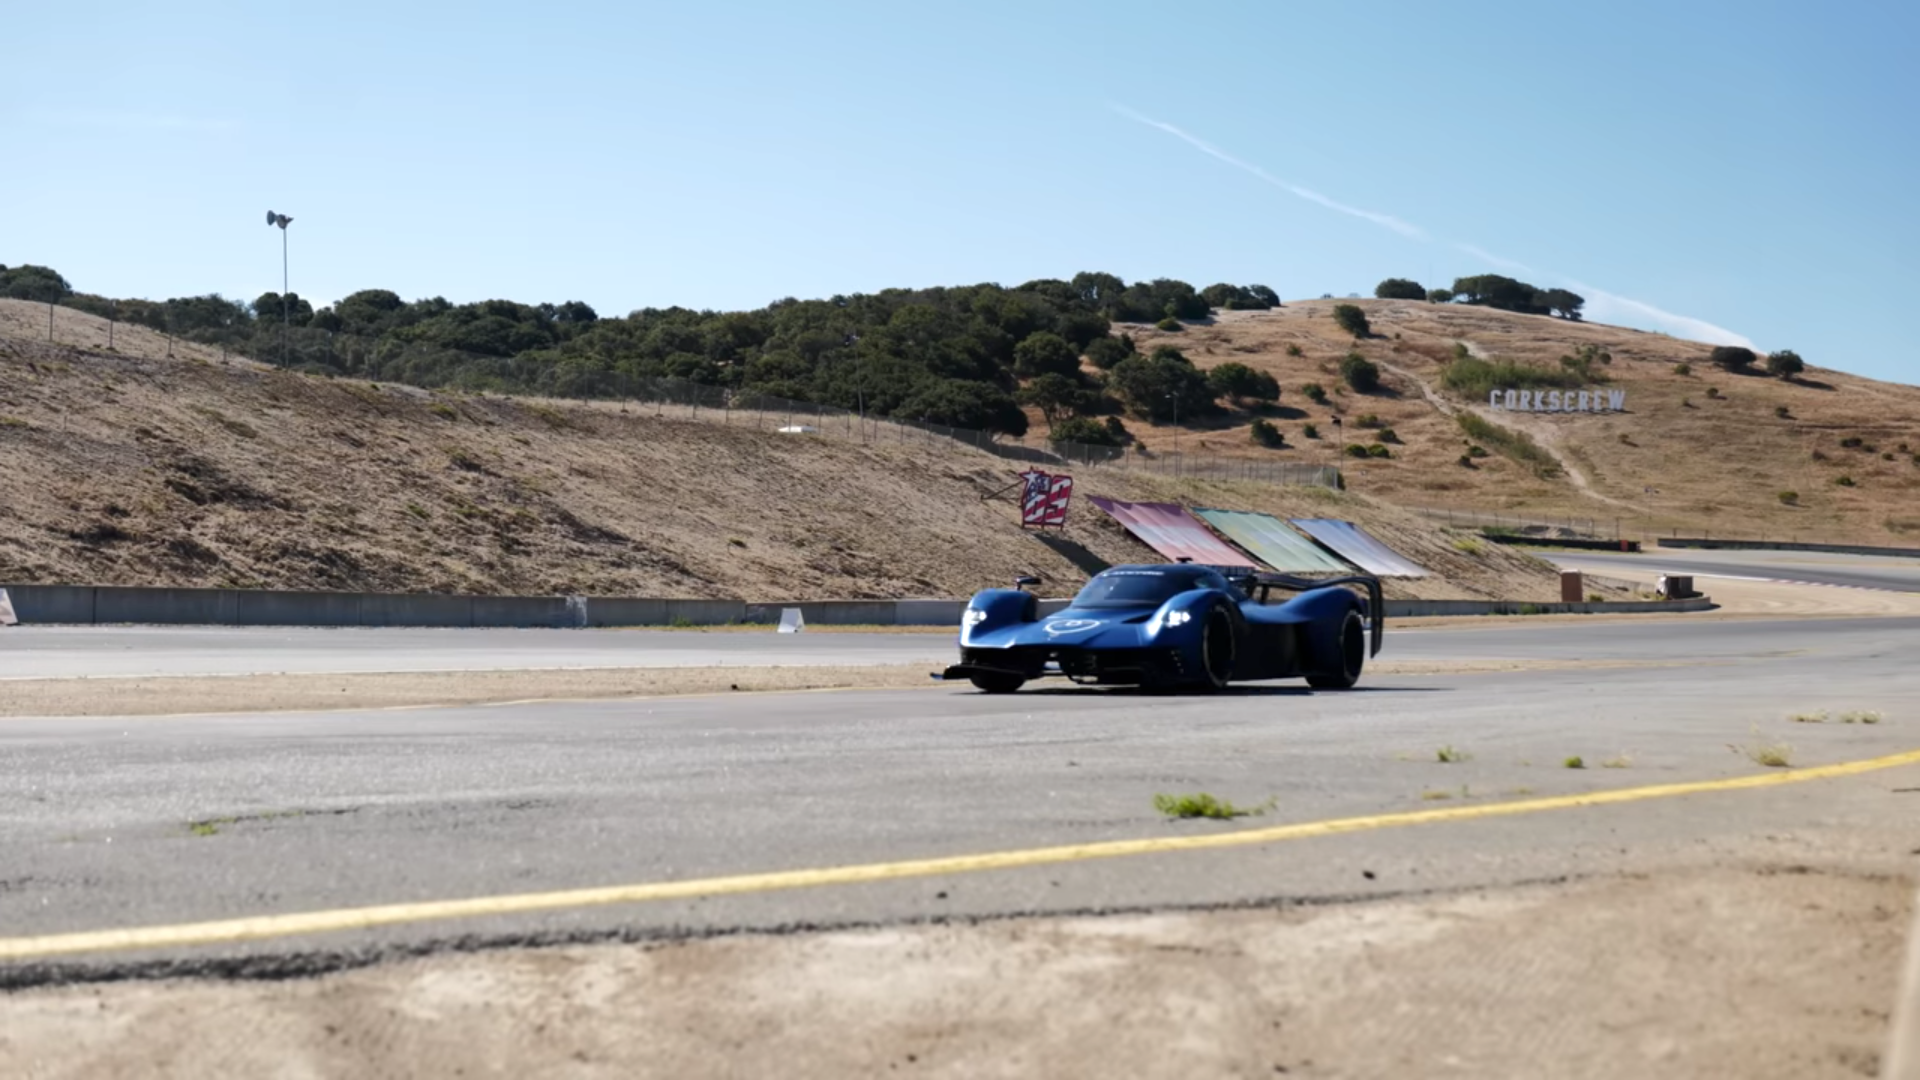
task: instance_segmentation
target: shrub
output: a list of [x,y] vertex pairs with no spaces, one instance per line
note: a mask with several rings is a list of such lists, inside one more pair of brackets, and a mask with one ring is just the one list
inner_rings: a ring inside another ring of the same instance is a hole
[[1714,347],[1709,357],[1710,362],[1727,370],[1742,370],[1751,366],[1757,359],[1756,354],[1747,347],[1722,345]]
[[1355,304],[1338,304],[1333,310],[1333,318],[1340,327],[1356,338],[1368,337],[1371,333],[1369,321],[1363,310]]
[[1319,383],[1307,383],[1302,388],[1302,393],[1314,402],[1323,405],[1327,403],[1327,393]]
[[1489,456],[1489,452],[1483,447],[1476,444],[1468,446],[1467,455],[1473,458],[1484,458]]
[[1218,395],[1238,400],[1248,399],[1264,402],[1278,401],[1281,391],[1276,379],[1271,374],[1257,371],[1239,362],[1228,362],[1216,366],[1207,373],[1208,386]]
[[1349,444],[1344,451],[1345,455],[1349,457],[1363,459],[1369,457],[1369,452],[1367,446],[1357,444]]
[[1357,353],[1350,352],[1342,361],[1340,371],[1347,384],[1356,391],[1366,393],[1378,389],[1380,372],[1378,366]]
[[1298,343],[1291,343],[1286,346],[1285,352],[1288,357],[1300,357],[1304,355],[1304,351]]
[[1682,376],[1690,376],[1692,372],[1690,364],[1682,362],[1675,365],[1673,370],[1675,375]]
[[1359,417],[1353,422],[1356,426],[1368,429],[1378,429],[1385,426],[1377,415],[1369,413]]
[[1184,330],[1184,325],[1176,317],[1168,316],[1155,323],[1156,329],[1166,332],[1178,332]]
[[1864,438],[1857,436],[1850,436],[1842,439],[1839,444],[1842,448],[1853,449],[1858,449],[1864,446]]
[[1087,346],[1086,353],[1087,359],[1101,370],[1109,370],[1133,353],[1131,338],[1108,336],[1096,339]]
[[1834,483],[1839,486],[1851,488],[1857,486],[1856,482],[1848,475],[1843,475],[1835,479]]
[[1791,349],[1774,351],[1768,355],[1766,366],[1769,373],[1784,379],[1790,379],[1804,372],[1805,364],[1801,357]]
[[1779,502],[1784,505],[1793,506],[1798,504],[1799,496],[1797,492],[1793,491],[1780,491],[1777,496]]
[[1483,400],[1494,389],[1566,389],[1579,387],[1591,381],[1578,371],[1565,369],[1557,370],[1536,367],[1511,361],[1488,361],[1469,356],[1455,358],[1442,375],[1442,386],[1468,397]]
[[1457,464],[1463,467],[1470,468],[1476,468],[1473,458],[1469,455],[1463,453],[1457,460]]
[[1711,399],[1717,399],[1722,396],[1717,387],[1709,386],[1707,390],[1707,396]]
[[1251,440],[1257,444],[1271,448],[1281,448],[1285,446],[1284,435],[1275,425],[1265,419],[1255,419],[1251,425],[1250,434]]
[[1064,420],[1054,426],[1049,435],[1049,441],[1056,444],[1073,443],[1095,446],[1118,447],[1121,441],[1106,423],[1086,417],[1072,417]]
[[1779,418],[1791,418],[1789,406],[1784,405],[1775,406],[1774,415]]
[[1366,448],[1367,457],[1375,458],[1390,458],[1392,454],[1388,446],[1377,443]]
[[[1302,433],[1304,437],[1310,439],[1320,439],[1320,434],[1316,425],[1312,423],[1308,423],[1303,426]],[[1917,456],[1917,460],[1920,460],[1920,456]]]
[[1483,443],[1505,456],[1530,468],[1536,475],[1544,478],[1557,475],[1560,471],[1557,460],[1523,432],[1513,431],[1491,422],[1473,413],[1462,412],[1456,418],[1464,432],[1478,443]]
[[1397,444],[1401,442],[1395,431],[1390,427],[1384,427],[1379,430],[1377,437],[1380,442],[1386,444]]
[[1424,300],[1427,298],[1427,291],[1416,282],[1408,279],[1390,278],[1380,282],[1373,293],[1378,299]]

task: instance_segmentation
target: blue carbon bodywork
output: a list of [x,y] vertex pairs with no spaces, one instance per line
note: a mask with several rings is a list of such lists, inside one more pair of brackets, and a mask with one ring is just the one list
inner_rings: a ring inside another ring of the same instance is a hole
[[[1167,567],[1114,567],[1098,576],[1081,595],[1092,592],[1107,573],[1168,580],[1168,589],[1191,583],[1160,602],[1074,604],[1042,619],[1034,596],[1018,589],[988,589],[972,597],[960,630],[961,661],[942,677],[1009,682],[1061,674],[1084,682],[1157,685],[1223,685],[1227,682],[1298,677],[1351,685],[1367,650],[1353,635],[1371,630],[1373,654],[1377,654],[1382,636],[1378,581],[1363,577],[1324,582],[1185,565]],[[1284,602],[1268,602],[1274,589],[1302,590]],[[1344,585],[1364,585],[1369,593],[1364,599]]]

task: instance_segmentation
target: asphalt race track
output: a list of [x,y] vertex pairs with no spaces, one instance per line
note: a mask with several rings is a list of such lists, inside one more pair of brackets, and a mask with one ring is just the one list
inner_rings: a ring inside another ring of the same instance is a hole
[[[1183,698],[1064,687],[991,698],[967,688],[735,695],[382,711],[150,718],[0,719],[0,981],[31,982],[74,970],[169,960],[193,967],[253,962],[305,971],[359,956],[459,942],[546,940],[992,915],[1347,898],[1538,881],[1745,849],[1810,827],[1876,829],[1920,823],[1920,765],[1909,763],[1829,779],[1417,823],[1392,816],[1531,803],[1580,793],[1802,773],[1914,751],[1920,618],[1549,624],[1392,632],[1382,659],[1526,661],[1524,670],[1367,677],[1356,693],[1313,693],[1289,683]],[[24,628],[0,638],[0,675],[374,671],[516,666],[940,662],[953,647],[943,636],[638,632],[61,630]],[[745,876],[725,886],[642,902],[490,901],[450,919],[416,907],[364,928],[350,914],[325,917],[300,934],[217,932],[170,949],[139,939],[68,955],[34,944],[48,935]],[[861,884],[757,875],[1144,839],[1160,842],[1354,817],[1367,823],[1233,847],[1149,850],[1114,858],[1096,848],[933,871],[894,867]],[[1168,821],[1152,807],[1155,794],[1206,792],[1267,812],[1230,822]],[[1791,742],[1794,770],[1757,766],[1746,747]],[[1793,724],[1788,713],[1828,709],[1834,723]],[[1871,711],[1881,722],[1841,724],[1840,713]]]
[[1642,572],[1692,574],[1704,578],[1721,577],[1759,579],[1920,593],[1920,559],[1831,554],[1818,552],[1664,549],[1637,555],[1590,552],[1543,552],[1546,557],[1564,566],[1604,573],[1609,570],[1637,570]]

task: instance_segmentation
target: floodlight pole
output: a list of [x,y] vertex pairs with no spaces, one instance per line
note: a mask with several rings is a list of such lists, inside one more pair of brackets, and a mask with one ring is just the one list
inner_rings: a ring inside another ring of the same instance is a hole
[[283,288],[282,292],[283,314],[283,352],[282,364],[283,368],[288,367],[289,357],[290,325],[290,303],[288,295],[289,278],[287,223],[283,220],[280,225],[283,238]]
[[267,222],[270,227],[278,225],[283,235],[283,287],[282,291],[283,327],[282,368],[287,367],[289,362],[290,332],[290,302],[288,294],[289,281],[288,272],[288,243],[286,233],[292,217],[269,210],[267,214]]

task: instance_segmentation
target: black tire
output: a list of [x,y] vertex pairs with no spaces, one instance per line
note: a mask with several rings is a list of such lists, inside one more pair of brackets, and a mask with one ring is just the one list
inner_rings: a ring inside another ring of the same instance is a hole
[[968,677],[975,687],[988,694],[1000,694],[1013,693],[1022,687],[1026,679],[1018,675],[999,673],[975,673]]
[[1345,616],[1339,633],[1338,644],[1342,669],[1338,674],[1320,674],[1307,676],[1308,686],[1318,690],[1350,690],[1360,678],[1366,657],[1367,637],[1363,620],[1357,611],[1349,610]]
[[1208,690],[1220,690],[1226,687],[1233,674],[1238,644],[1235,624],[1232,616],[1224,605],[1214,604],[1203,617],[1201,638],[1202,684]]

